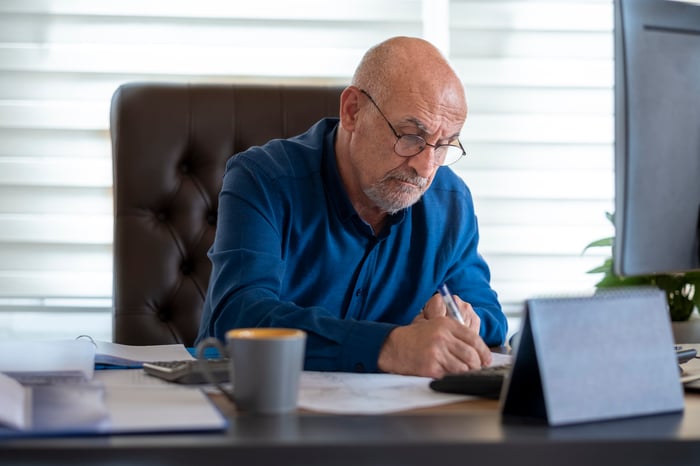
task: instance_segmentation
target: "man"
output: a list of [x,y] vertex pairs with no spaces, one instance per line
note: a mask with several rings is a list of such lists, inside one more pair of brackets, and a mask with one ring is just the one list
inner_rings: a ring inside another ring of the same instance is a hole
[[[372,48],[363,57],[350,84],[340,96],[340,117],[323,119],[301,136],[252,148],[229,159],[221,193],[216,238],[209,254],[213,267],[198,340],[208,336],[222,337],[230,328],[262,326],[303,328],[308,334],[305,364],[306,370],[379,371],[435,377],[483,366],[492,360],[488,346],[503,343],[507,323],[490,283],[489,269],[477,251],[479,235],[471,195],[464,182],[445,166],[465,154],[458,136],[466,118],[467,107],[462,83],[436,47],[418,38],[394,37]],[[450,287],[466,324],[448,316],[436,289],[444,282]]]

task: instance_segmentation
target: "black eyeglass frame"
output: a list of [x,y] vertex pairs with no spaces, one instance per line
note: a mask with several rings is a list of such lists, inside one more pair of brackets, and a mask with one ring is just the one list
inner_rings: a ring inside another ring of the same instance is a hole
[[[460,140],[457,138],[457,145],[451,144],[429,144],[422,136],[415,134],[399,134],[377,104],[369,93],[363,89],[358,90],[367,97],[385,121],[392,132],[397,139],[394,145],[394,152],[401,157],[409,158],[417,155],[424,151],[426,147],[431,146],[437,153],[437,150],[444,147],[446,156],[450,147],[462,150],[460,155],[454,160],[450,161],[447,163],[443,162],[438,164],[440,166],[446,166],[451,165],[459,161],[462,157],[466,156],[466,152]],[[406,138],[410,138],[415,139],[419,148],[418,151],[412,154],[403,154],[398,151],[397,147],[402,139],[407,140]]]

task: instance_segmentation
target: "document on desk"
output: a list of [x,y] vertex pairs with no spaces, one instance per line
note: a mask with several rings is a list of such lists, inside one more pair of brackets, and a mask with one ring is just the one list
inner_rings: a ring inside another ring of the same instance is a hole
[[[339,414],[381,414],[442,405],[475,398],[469,396],[435,392],[428,386],[432,378],[384,374],[365,374],[334,372],[322,372],[304,371],[301,377],[298,407],[308,410]],[[510,355],[495,354],[491,365],[510,363]]]
[[[680,366],[682,370],[681,381],[684,385],[685,391],[700,392],[700,358],[695,357]],[[696,350],[700,356],[700,344],[692,344],[679,344],[682,348],[687,349],[691,348]]]
[[96,349],[95,360],[95,364],[101,365],[121,367],[141,367],[143,362],[148,362],[178,360],[194,359],[183,344],[153,345],[127,345],[103,341],[93,340]]
[[469,397],[434,392],[429,387],[430,378],[397,375],[393,374],[368,374],[304,371],[301,377],[298,407],[313,411],[340,414],[382,414],[457,402]]

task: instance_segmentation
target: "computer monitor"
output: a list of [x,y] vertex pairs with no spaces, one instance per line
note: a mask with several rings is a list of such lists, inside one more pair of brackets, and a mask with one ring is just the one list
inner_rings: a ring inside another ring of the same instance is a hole
[[615,20],[614,38],[615,72],[615,236],[613,251],[615,273],[624,276],[685,272],[700,268],[700,3],[664,0],[614,0]]

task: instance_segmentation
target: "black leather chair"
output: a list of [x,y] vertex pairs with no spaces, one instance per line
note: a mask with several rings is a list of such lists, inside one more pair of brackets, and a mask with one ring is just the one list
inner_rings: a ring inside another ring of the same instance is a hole
[[275,138],[284,138],[301,133],[322,117],[338,115],[340,87],[316,87],[131,83],[120,86],[113,96],[110,117],[113,158],[114,204],[114,291],[113,338],[115,342],[136,345],[181,343],[191,347],[196,337],[211,267],[206,254],[214,239],[217,215],[218,197],[226,161],[233,154]]

